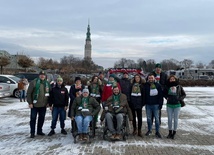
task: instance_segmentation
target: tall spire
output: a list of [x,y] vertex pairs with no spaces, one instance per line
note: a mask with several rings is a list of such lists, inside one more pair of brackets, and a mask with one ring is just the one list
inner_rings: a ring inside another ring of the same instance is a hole
[[91,41],[90,34],[91,36],[90,29],[90,22],[88,18],[88,24],[86,36],[86,41]]
[[86,36],[86,42],[85,47],[84,58],[87,59],[91,60],[91,56],[92,50],[91,52],[92,48],[91,42],[91,38],[90,35],[91,37],[90,28],[90,24],[88,19],[88,24]]

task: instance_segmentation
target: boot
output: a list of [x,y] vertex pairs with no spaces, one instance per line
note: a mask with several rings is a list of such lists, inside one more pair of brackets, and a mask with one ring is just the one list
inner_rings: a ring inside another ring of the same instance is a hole
[[133,133],[134,136],[137,135],[137,130],[138,129],[134,128]]
[[55,131],[52,129],[48,134],[48,136],[51,136],[55,134]]
[[20,99],[20,102],[22,102],[22,99]]
[[174,139],[176,132],[177,131],[173,131],[172,136],[171,138]]
[[24,103],[26,101],[25,97],[24,99]]
[[81,141],[83,140],[83,134],[81,133],[80,132],[78,140]]
[[172,130],[169,130],[169,133],[167,137],[168,139],[171,138],[172,138]]
[[141,129],[138,129],[138,135],[139,137],[143,137],[142,134]]

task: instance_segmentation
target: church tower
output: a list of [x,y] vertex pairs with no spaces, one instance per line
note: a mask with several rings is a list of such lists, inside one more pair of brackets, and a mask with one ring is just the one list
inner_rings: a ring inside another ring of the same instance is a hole
[[84,53],[84,59],[88,59],[91,60],[92,58],[91,59],[91,54],[92,50],[91,52],[92,48],[91,41],[90,34],[91,36],[90,30],[90,26],[88,22],[88,24],[86,36],[85,50]]

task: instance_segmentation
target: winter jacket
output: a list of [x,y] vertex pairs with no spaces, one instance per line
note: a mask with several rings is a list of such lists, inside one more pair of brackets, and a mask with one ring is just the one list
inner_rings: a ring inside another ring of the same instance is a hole
[[142,109],[142,108],[144,105],[143,99],[144,97],[143,82],[141,85],[140,83],[140,90],[141,96],[138,96],[132,95],[131,90],[132,92],[132,88],[134,84],[134,83],[133,83],[130,88],[130,97],[131,95],[130,100],[130,105],[129,105],[131,109]]
[[79,97],[77,97],[75,98],[71,108],[71,117],[79,116],[84,115],[90,115],[94,116],[94,115],[98,114],[101,108],[99,103],[97,102],[95,98],[91,97],[88,97],[88,102],[87,109],[90,111],[86,112],[85,112],[78,107],[81,107],[82,101],[82,97],[83,99],[82,95]]
[[60,87],[57,83],[55,86],[55,88],[54,86],[50,92],[49,102],[49,106],[53,106],[52,105],[55,107],[67,107],[68,105],[68,99],[69,99],[68,95],[68,91],[64,84],[63,83]]
[[[33,104],[33,102],[36,89],[35,86],[36,88],[36,83],[37,79],[34,79],[34,80],[30,82],[27,92],[27,100],[28,104],[32,104],[35,106],[33,107],[46,107],[48,103],[48,96],[45,95],[46,91],[45,93],[45,86],[44,82],[41,82],[40,84],[40,88],[38,96],[37,103]],[[50,90],[50,87],[49,88]]]
[[[129,120],[132,121],[133,119],[132,113],[130,108],[129,107],[127,100],[127,99],[126,95],[121,93],[120,96],[120,107],[117,109],[121,108],[122,109],[118,111],[118,113],[123,113],[128,114]],[[117,113],[117,110],[115,109],[114,108],[112,104],[113,102],[113,95],[108,98],[106,104],[104,105],[108,107],[108,109],[107,110],[103,110],[103,112],[102,112],[100,120],[103,121],[105,117],[106,112],[109,112],[115,114]]]
[[158,83],[154,83],[155,86],[157,90],[158,94],[154,96],[151,96],[150,93],[150,88],[151,84],[149,82],[146,82],[145,86],[144,84],[144,91],[145,95],[143,101],[145,105],[159,105],[161,108],[163,104],[163,92],[160,84]]
[[121,89],[121,93],[125,94],[127,97],[127,101],[130,102],[130,97],[131,91],[130,93],[131,81],[127,78],[123,78],[119,80],[119,82]]

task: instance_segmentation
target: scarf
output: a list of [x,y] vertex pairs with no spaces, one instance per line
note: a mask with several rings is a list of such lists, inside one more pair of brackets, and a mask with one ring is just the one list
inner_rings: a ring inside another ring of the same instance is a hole
[[98,83],[92,83],[91,88],[91,94],[95,94],[96,95],[101,94],[99,92],[99,88]]
[[84,109],[88,109],[89,99],[88,97],[83,97],[81,101],[81,107]]
[[118,95],[113,95],[113,107],[116,106],[120,106],[120,94]]
[[107,85],[111,86],[109,85],[111,85],[113,89],[114,86],[117,86],[117,82],[115,80],[113,81],[108,81]]
[[40,93],[40,84],[44,84],[44,87],[45,91],[44,89],[45,95],[47,95],[48,97],[49,93],[50,86],[49,83],[48,84],[47,80],[42,81],[40,78],[37,78],[36,81],[35,90],[34,99],[33,103],[36,103],[38,99],[38,97]]

